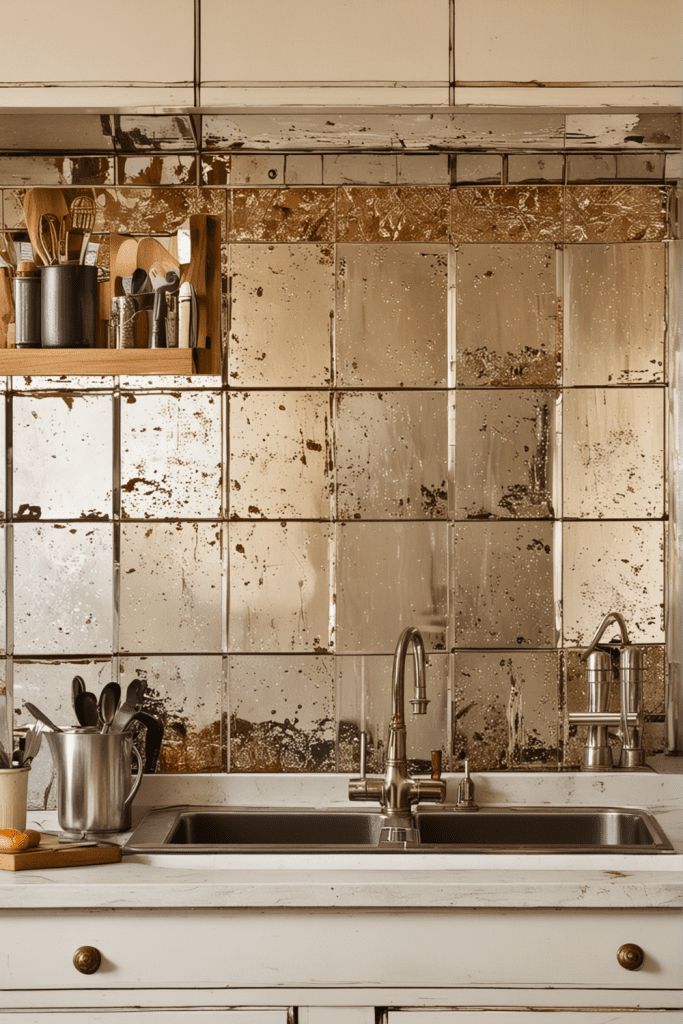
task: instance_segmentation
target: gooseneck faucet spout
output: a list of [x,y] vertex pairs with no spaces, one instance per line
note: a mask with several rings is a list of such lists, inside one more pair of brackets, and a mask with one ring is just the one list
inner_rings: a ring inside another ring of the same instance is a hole
[[409,627],[401,633],[395,651],[392,675],[391,715],[388,740],[385,778],[353,778],[349,784],[349,799],[354,800],[379,800],[387,820],[385,831],[398,834],[412,832],[411,805],[420,801],[444,802],[446,793],[446,783],[440,779],[412,779],[408,773],[405,710],[405,669],[409,647],[413,649],[415,683],[414,696],[411,700],[413,712],[420,715],[425,714],[429,702],[426,695],[426,658],[422,635],[416,627]]

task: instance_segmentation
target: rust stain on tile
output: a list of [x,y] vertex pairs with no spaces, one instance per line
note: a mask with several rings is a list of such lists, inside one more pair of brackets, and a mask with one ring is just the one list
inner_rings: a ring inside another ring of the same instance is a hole
[[251,722],[233,715],[230,724],[231,750],[231,770],[241,772],[329,772],[335,770],[335,746],[332,732],[333,724],[332,719],[321,719],[310,728],[304,729],[294,720]]
[[667,237],[667,204],[668,190],[664,187],[649,185],[588,185],[584,186],[567,186],[566,191],[566,240],[572,242],[603,242],[660,241]]
[[338,190],[337,237],[340,242],[376,242],[388,240],[395,241],[436,242],[448,240],[448,189],[444,187],[421,187],[417,186],[379,187],[349,186]]
[[487,242],[504,241],[508,242],[561,241],[563,236],[563,189],[559,186],[519,186],[460,187],[451,191],[451,229],[453,242]]
[[314,188],[244,188],[233,190],[231,194],[232,209],[229,236],[232,241],[258,241],[275,242],[334,241],[335,193],[334,189]]

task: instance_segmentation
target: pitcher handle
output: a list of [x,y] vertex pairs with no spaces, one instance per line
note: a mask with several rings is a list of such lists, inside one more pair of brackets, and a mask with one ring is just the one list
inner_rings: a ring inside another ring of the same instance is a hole
[[141,784],[143,776],[143,765],[142,758],[136,746],[132,746],[132,753],[137,765],[137,770],[132,787],[128,795],[124,800],[123,807],[125,809],[130,805]]

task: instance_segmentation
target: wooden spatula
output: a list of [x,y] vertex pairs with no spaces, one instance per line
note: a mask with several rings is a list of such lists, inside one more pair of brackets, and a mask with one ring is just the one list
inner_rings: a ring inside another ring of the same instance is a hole
[[41,244],[39,227],[41,215],[50,214],[54,215],[60,224],[63,218],[68,217],[68,209],[63,192],[59,189],[37,188],[31,188],[26,191],[23,204],[24,216],[29,237],[34,251],[42,263],[47,265],[48,258]]

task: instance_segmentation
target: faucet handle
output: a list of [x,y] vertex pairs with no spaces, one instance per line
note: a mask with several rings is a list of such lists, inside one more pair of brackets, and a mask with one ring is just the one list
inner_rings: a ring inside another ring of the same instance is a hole
[[431,750],[431,763],[432,767],[431,772],[431,780],[440,780],[442,775],[442,750]]

